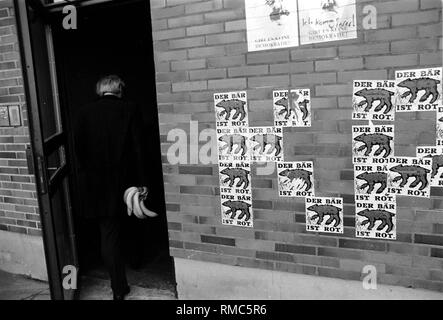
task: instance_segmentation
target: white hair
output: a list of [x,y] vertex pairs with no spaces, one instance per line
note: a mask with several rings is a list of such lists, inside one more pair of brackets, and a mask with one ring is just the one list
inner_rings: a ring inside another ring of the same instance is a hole
[[125,84],[121,78],[115,75],[109,75],[102,78],[97,82],[96,87],[96,92],[100,97],[106,95],[104,94],[108,93],[120,96],[122,95]]

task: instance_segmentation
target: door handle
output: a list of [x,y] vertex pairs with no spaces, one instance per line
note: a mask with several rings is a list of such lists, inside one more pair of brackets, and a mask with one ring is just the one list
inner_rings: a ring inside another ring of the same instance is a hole
[[27,144],[26,149],[26,157],[27,161],[28,173],[32,175],[35,173],[34,170],[34,162],[32,150],[29,144],[28,146]]
[[40,191],[42,194],[46,194],[47,192],[47,179],[45,166],[44,159],[42,156],[37,156],[37,159],[38,177],[37,181],[38,180],[40,188]]

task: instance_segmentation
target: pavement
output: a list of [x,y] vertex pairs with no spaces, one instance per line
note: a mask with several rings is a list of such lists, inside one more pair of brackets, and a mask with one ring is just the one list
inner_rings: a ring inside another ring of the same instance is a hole
[[17,275],[5,272],[0,270],[0,300],[50,300],[49,286],[47,282],[39,281],[31,279],[21,275]]
[[[31,279],[25,276],[8,273],[0,270],[0,300],[50,300],[49,286],[47,282]],[[109,281],[92,277],[83,277],[79,300],[112,300],[112,292],[109,286]],[[126,298],[126,300],[172,300],[176,299],[175,294],[172,290],[152,288],[147,288],[131,285],[131,291]]]

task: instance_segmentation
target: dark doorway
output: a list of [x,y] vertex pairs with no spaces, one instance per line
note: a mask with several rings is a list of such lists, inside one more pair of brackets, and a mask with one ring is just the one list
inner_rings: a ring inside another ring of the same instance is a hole
[[[110,74],[119,75],[126,83],[125,96],[140,105],[143,111],[145,146],[149,151],[150,156],[146,166],[150,168],[150,175],[146,179],[146,183],[156,200],[155,207],[160,216],[154,219],[131,221],[126,227],[126,240],[125,249],[128,265],[128,279],[130,284],[152,288],[169,289],[175,286],[173,263],[169,253],[167,226],[164,198],[160,143],[155,85],[155,73],[153,61],[149,1],[114,1],[109,4],[84,7],[78,9],[78,25],[76,30],[64,30],[61,23],[53,24],[53,39],[61,108],[71,142],[71,154],[73,141],[72,129],[78,107],[93,101],[97,98],[95,92],[95,84],[100,77]],[[106,272],[100,258],[98,227],[83,219],[76,205],[82,198],[82,190],[76,188],[76,178],[75,156],[71,156],[73,176],[72,194],[76,232],[79,245],[80,268],[82,275],[97,277],[107,277]]]

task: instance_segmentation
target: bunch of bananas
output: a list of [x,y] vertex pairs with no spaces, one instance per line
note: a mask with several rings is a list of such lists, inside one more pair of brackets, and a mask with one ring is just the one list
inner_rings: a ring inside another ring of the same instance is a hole
[[129,187],[124,193],[124,201],[127,206],[127,212],[130,217],[133,212],[136,217],[140,219],[144,219],[148,217],[154,217],[158,216],[158,214],[146,208],[143,201],[146,200],[148,193],[148,189],[145,187]]

